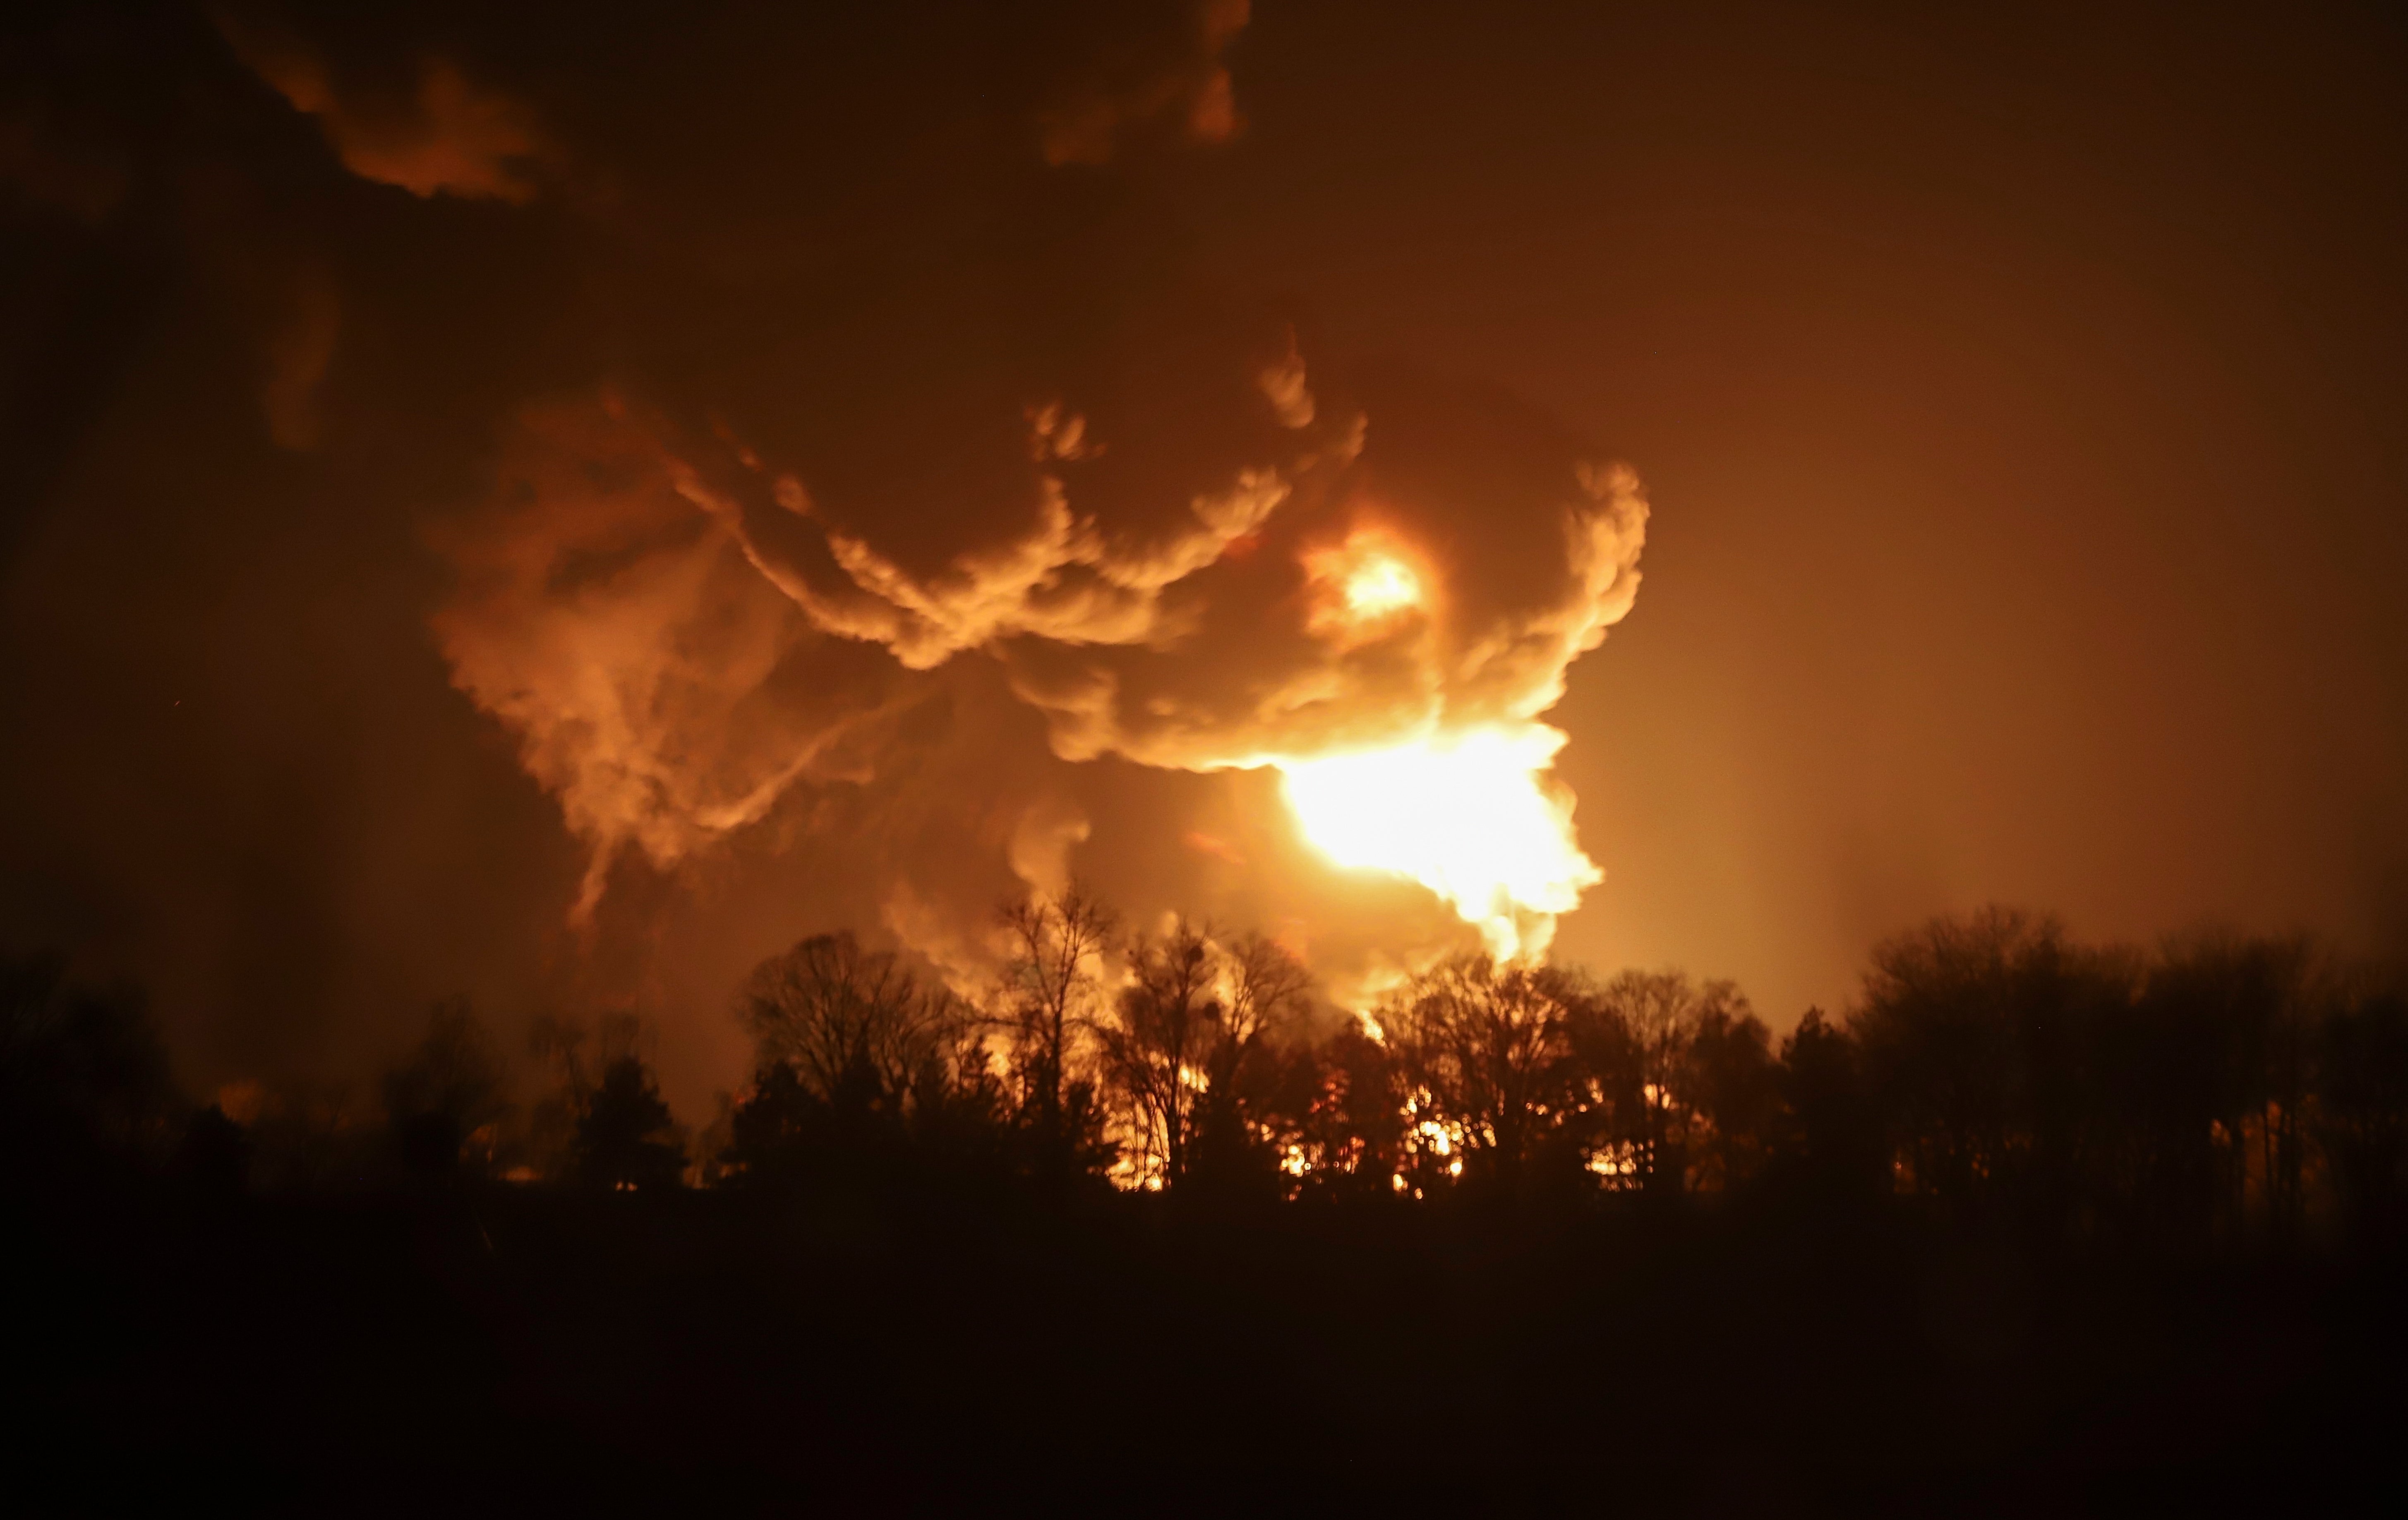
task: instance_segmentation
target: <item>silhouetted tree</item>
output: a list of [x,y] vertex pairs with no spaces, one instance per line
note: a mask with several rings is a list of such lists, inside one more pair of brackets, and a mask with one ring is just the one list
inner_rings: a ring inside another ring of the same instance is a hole
[[1990,912],[1971,924],[1942,919],[1877,946],[1861,1006],[1851,1025],[1865,1062],[1868,1083],[1882,1109],[1909,1188],[1959,1197],[2005,1164],[2020,1101],[2022,1053],[2010,1005],[2013,963],[2025,940],[2038,930],[2020,916]]
[[2139,993],[2126,1008],[2108,1011],[2091,1040],[2099,1112],[2091,1165],[2103,1174],[2095,1192],[2131,1223],[2157,1232],[2204,1240],[2221,1213],[2237,1219],[2242,1172],[2230,1165],[2238,1147],[2223,1138],[2237,1135],[2243,1081],[2235,1060],[2239,1052],[2191,980],[2162,959],[2144,971]]
[[98,993],[69,985],[60,958],[38,957],[0,963],[0,1173],[57,1179],[93,1166],[154,1163],[166,1152],[179,1102],[165,1056],[139,994],[129,987]]
[[1580,1140],[1589,1169],[1611,1190],[1645,1187],[1653,1157],[1645,1068],[1636,1037],[1618,999],[1608,999],[1600,986],[1582,972],[1560,974],[1566,993],[1566,1035],[1576,1065],[1573,1094]]
[[1382,1005],[1380,1015],[1412,1123],[1405,1137],[1405,1163],[1413,1185],[1426,1192],[1461,1175],[1480,1183],[1518,1190],[1554,1127],[1570,1107],[1574,1071],[1565,1027],[1566,1010],[1553,979],[1528,965],[1473,955],[1450,959],[1413,978]]
[[1106,1082],[1124,1099],[1137,1145],[1135,1158],[1144,1186],[1176,1187],[1184,1176],[1191,1123],[1205,1086],[1207,1065],[1224,1012],[1215,951],[1204,932],[1182,922],[1159,940],[1140,939],[1128,948],[1128,981],[1094,1030]]
[[758,1066],[750,1089],[731,1111],[729,1144],[720,1160],[729,1182],[751,1186],[792,1186],[808,1173],[815,1148],[824,1143],[833,1117],[826,1098],[810,1090],[792,1063],[769,1062]]
[[630,1053],[613,1059],[603,1070],[578,1127],[574,1154],[578,1178],[588,1185],[620,1189],[673,1187],[681,1182],[685,1163],[684,1151],[676,1135],[670,1112],[659,1094],[656,1080],[641,1058]]
[[1288,1061],[1287,1080],[1296,1089],[1296,1130],[1306,1168],[1300,1193],[1321,1198],[1387,1197],[1399,1176],[1407,1122],[1396,1070],[1386,1045],[1372,1037],[1360,1018],[1349,1018],[1317,1047],[1299,1047]]
[[2025,1142],[2020,1131],[2026,1088],[2026,1050],[2018,1026],[2017,973],[2034,954],[2053,955],[2061,936],[2056,925],[1995,909],[1967,920],[1939,919],[1878,945],[1852,1029],[1863,1054],[1869,1084],[1886,1118],[1908,1187],[1958,1200],[2014,1163],[2013,1152]]
[[1620,973],[1590,995],[1593,1011],[1580,1021],[1591,1061],[1588,1076],[1612,1100],[1612,1138],[1624,1146],[1633,1173],[1648,1190],[1678,1194],[1689,1185],[1691,1144],[1708,1135],[1712,1118],[1701,1109],[1702,1088],[1695,1048],[1701,1030],[1712,1029],[1715,1097],[1729,1104],[1732,1122],[1761,1126],[1770,1083],[1761,1056],[1769,1038],[1732,982],[1694,983],[1684,972],[1632,970]]
[[911,1141],[958,1130],[963,1105],[992,1087],[984,1046],[970,1012],[943,988],[924,986],[891,953],[865,951],[848,935],[812,937],[756,968],[738,999],[738,1012],[756,1043],[754,1086],[736,1116],[728,1165],[752,1181],[798,1178],[807,1170],[893,1177]]
[[551,1081],[530,1106],[525,1134],[535,1171],[558,1181],[573,1178],[576,1131],[591,1103],[599,1073],[614,1054],[633,1052],[638,1022],[628,1016],[606,1017],[598,1033],[577,1018],[547,1013],[534,1018],[529,1028],[528,1049],[548,1074]]
[[1224,987],[1204,1075],[1190,1175],[1197,1184],[1225,1195],[1276,1193],[1282,1189],[1282,1168],[1291,1152],[1302,1162],[1300,1122],[1311,1104],[1318,1066],[1295,1039],[1311,1005],[1312,975],[1294,953],[1260,934],[1248,934],[1220,948]]
[[325,1192],[361,1185],[390,1168],[394,1154],[394,1137],[377,1098],[365,1095],[357,1083],[337,1081],[321,1083],[289,1082],[256,1091],[251,1115],[241,1118],[253,1147],[252,1177],[264,1191]]
[[[2169,941],[2154,958],[2074,942],[2056,922],[1996,909],[1927,923],[1876,948],[1859,1005],[1844,1028],[1812,1009],[1778,1049],[1736,987],[1671,970],[1622,972],[1610,980],[1472,955],[1440,963],[1318,1040],[1304,1038],[1312,981],[1297,958],[1261,936],[1226,937],[1182,922],[1111,956],[1110,912],[1078,892],[1006,912],[1013,951],[992,1006],[977,1010],[845,934],[811,937],[756,967],[736,1003],[758,1058],[742,1099],[724,1098],[700,1164],[707,1182],[844,1187],[864,1198],[1035,1180],[1046,1189],[1105,1178],[1123,1137],[1138,1178],[1194,1198],[1424,1197],[1455,1188],[1529,1198],[1560,1187],[1729,1188],[1761,1173],[1804,1198],[1870,1200],[1889,1188],[1967,1207],[2000,1205],[2042,1232],[2146,1228],[2193,1241],[2245,1211],[2289,1239],[2310,1212],[2338,1201],[2354,1229],[2386,1235],[2408,1224],[2408,1002],[2325,974],[2304,941],[2198,933]],[[184,1123],[137,1002],[70,993],[50,962],[7,968],[8,1133],[139,1138],[157,1161],[181,1124],[180,1171],[240,1183],[255,1132],[215,1107]],[[538,1120],[559,1130],[557,1177],[609,1187],[675,1183],[685,1148],[638,1047],[638,1024],[622,1015],[596,1026],[538,1020],[535,1039],[558,1080]],[[494,1162],[503,1068],[465,1001],[438,1005],[417,1049],[380,1083],[388,1136],[415,1173],[436,1177]],[[329,1156],[380,1134],[338,1100],[276,1099],[243,1083],[223,1090],[265,1137],[289,1129]],[[279,1178],[325,1181],[351,1170],[279,1164]]]
[[1692,1136],[1692,1151],[1707,1186],[1728,1188],[1751,1177],[1760,1167],[1770,1143],[1780,1096],[1779,1075],[1771,1054],[1770,1030],[1733,988],[1727,995],[1704,1000],[1689,1035],[1685,1068],[1676,1075],[1676,1086],[1684,1091],[1691,1112],[1703,1121],[1702,1133]]
[[924,989],[891,953],[864,951],[850,934],[813,936],[755,968],[739,997],[739,1009],[762,1063],[791,1065],[805,1086],[827,1100],[851,1088],[879,1106],[898,1110],[928,1064],[940,1058],[960,1013],[942,989]]
[[1012,947],[997,993],[997,1014],[1009,1037],[1011,1068],[1017,1087],[1019,1125],[1029,1147],[1031,1169],[1041,1185],[1057,1189],[1081,1177],[1097,1175],[1110,1162],[1114,1148],[1104,1137],[1104,1115],[1093,1078],[1077,1070],[1082,1047],[1094,1026],[1100,998],[1099,962],[1112,933],[1114,917],[1107,907],[1076,886],[1056,898],[1035,897],[1003,909],[998,916]]
[[713,1117],[694,1137],[689,1153],[696,1184],[705,1187],[724,1186],[741,1178],[742,1171],[736,1154],[736,1116],[740,1103],[735,1095],[723,1091],[715,1095]]
[[2055,1232],[2125,1214],[2144,1173],[2152,1142],[2118,1094],[2146,1081],[2135,1069],[2150,1063],[2148,1024],[2135,1010],[2142,971],[2135,956],[2074,944],[2056,922],[1993,907],[1963,919],[1940,918],[1878,946],[1852,1030],[1862,1052],[1870,1088],[1882,1112],[1903,1187],[1954,1204],[2011,1203],[2037,1226]]
[[428,1179],[449,1178],[463,1169],[464,1155],[473,1171],[491,1171],[495,1154],[495,1126],[509,1108],[502,1091],[503,1070],[489,1038],[464,997],[439,1002],[430,1016],[427,1033],[408,1059],[384,1078],[381,1087],[387,1119],[399,1158],[411,1173]]
[[922,1064],[912,1084],[909,1104],[910,1138],[924,1166],[938,1178],[982,1187],[1004,1180],[1016,1167],[1008,1093],[992,1059],[987,1030],[975,1010],[949,997],[938,1051]]
[[1302,1013],[1311,977],[1289,953],[1257,935],[1224,944],[1205,929],[1180,923],[1159,940],[1141,939],[1128,948],[1126,982],[1095,1029],[1099,1064],[1111,1090],[1123,1099],[1145,1184],[1179,1188],[1197,1179],[1225,1195],[1279,1190],[1280,1088],[1289,1076],[1274,1044]]
[[2343,999],[2324,1025],[2317,1130],[2343,1206],[2361,1233],[2376,1239],[2394,1238],[2408,1222],[2408,997],[2386,989]]
[[2267,1225],[2285,1235],[2296,1227],[2302,1204],[2303,1129],[2314,1046],[2310,950],[2300,939],[2250,939],[2210,931],[2170,941],[2145,977],[2139,1011],[2147,1033],[2146,1080],[2134,1084],[2133,1107],[2155,1121],[2157,1148],[2170,1187],[2183,1187],[2192,1172],[2209,1173],[2217,1211],[2236,1222],[2243,1217],[2254,1177]]
[[1783,1044],[1776,1077],[1781,1100],[1776,1141],[1791,1178],[1815,1194],[1861,1197],[1888,1190],[1891,1180],[1881,1115],[1870,1098],[1856,1044],[1846,1029],[1828,1021],[1819,1009],[1810,1008]]
[[247,1188],[254,1152],[251,1136],[217,1104],[213,1103],[194,1115],[187,1125],[177,1152],[177,1168],[187,1183],[210,1195],[236,1195]]

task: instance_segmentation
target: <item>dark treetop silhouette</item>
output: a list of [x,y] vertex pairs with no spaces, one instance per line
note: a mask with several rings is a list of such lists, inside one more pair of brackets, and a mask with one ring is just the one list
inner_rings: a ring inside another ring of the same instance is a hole
[[[1999,911],[1930,923],[1882,944],[1846,1018],[1811,1011],[1777,1046],[1737,988],[1665,970],[1611,977],[1466,956],[1431,966],[1358,1017],[1316,1005],[1302,968],[1272,941],[1188,924],[1127,938],[1091,896],[1010,908],[1018,958],[973,998],[844,935],[810,937],[757,968],[735,1009],[758,1053],[753,1079],[697,1134],[672,1124],[630,1019],[538,1025],[535,1090],[463,1004],[437,1007],[422,1043],[380,1083],[380,1114],[306,1093],[246,1091],[197,1111],[172,1087],[134,996],[76,989],[47,961],[13,964],[6,976],[6,1178],[45,1306],[11,1371],[22,1415],[46,1428],[239,1473],[284,1498],[371,1470],[436,1491],[506,1496],[571,1453],[609,1451],[615,1482],[669,1484],[707,1450],[724,1483],[769,1482],[801,1457],[840,1492],[905,1462],[914,1483],[1001,1491],[1072,1460],[1082,1483],[1166,1462],[1211,1481],[1549,1483],[1609,1470],[1626,1496],[1698,1484],[1856,1502],[1980,1482],[2005,1502],[2067,1493],[2287,1493],[2357,1471],[2397,1404],[2388,1369],[2403,1344],[2390,1284],[2408,1222],[2408,1003],[2382,978],[2332,966],[2302,942],[2196,934],[2145,954],[2081,945],[2051,921]],[[1779,1418],[1698,1421],[1694,1412],[1752,1389],[1777,1391]]]

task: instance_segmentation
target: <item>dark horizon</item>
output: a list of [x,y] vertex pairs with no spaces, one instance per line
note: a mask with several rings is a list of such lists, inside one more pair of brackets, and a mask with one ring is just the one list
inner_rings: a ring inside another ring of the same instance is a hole
[[1016,954],[988,998],[967,1002],[843,935],[810,937],[754,970],[739,1005],[754,1077],[702,1130],[675,1125],[633,1025],[541,1029],[534,1081],[466,1006],[441,1007],[366,1105],[325,1090],[179,1098],[137,1000],[61,982],[55,965],[0,966],[0,1208],[26,1228],[27,1317],[3,1397],[32,1441],[26,1489],[90,1507],[152,1493],[158,1470],[237,1484],[263,1507],[320,1507],[368,1480],[384,1506],[1006,1502],[1040,1489],[1056,1504],[1178,1474],[1182,1504],[1224,1492],[1361,1506],[1398,1493],[1581,1494],[1590,1504],[1847,1513],[1978,1503],[1988,1513],[2317,1504],[2398,1484],[2386,1454],[2407,1329],[2393,1289],[2408,1232],[2408,995],[2291,941],[2201,937],[2144,959],[2003,911],[1927,924],[1884,942],[1849,1018],[1809,1016],[1777,1043],[1730,984],[1457,956],[1390,993],[1369,1018],[1326,1018],[1302,963],[1265,938],[1174,931],[1125,941],[1125,975],[1089,957],[1118,932],[1109,908],[1075,894],[1008,913]]

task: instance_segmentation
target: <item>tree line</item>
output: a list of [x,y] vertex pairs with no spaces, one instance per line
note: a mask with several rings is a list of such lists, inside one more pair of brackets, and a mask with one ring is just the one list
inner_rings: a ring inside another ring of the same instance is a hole
[[1896,1197],[1943,1214],[2000,1217],[2054,1236],[2137,1231],[2187,1240],[2294,1239],[2319,1228],[2389,1237],[2408,1215],[2408,1002],[2395,981],[2341,969],[2303,939],[2199,933],[2145,952],[2080,943],[2053,920],[1997,909],[1928,923],[1877,946],[1854,1005],[1838,1018],[1812,1009],[1778,1041],[1734,985],[1664,969],[1614,975],[1456,955],[1411,975],[1359,1014],[1327,1007],[1299,960],[1270,939],[1191,925],[1125,936],[1105,904],[1078,891],[1005,910],[1003,973],[969,997],[845,934],[812,936],[755,968],[736,1001],[756,1057],[750,1081],[696,1133],[673,1123],[632,1019],[538,1023],[530,1051],[546,1076],[532,1101],[509,1102],[509,1062],[463,1002],[437,1008],[419,1046],[380,1081],[372,1101],[299,1092],[180,1104],[136,997],[71,988],[52,962],[17,962],[6,971],[7,1153],[15,1160],[145,1156],[217,1185],[321,1186],[487,1177],[624,1191],[698,1185],[764,1194],[1060,1198],[1119,1188],[1208,1206],[1504,1199],[1568,1204],[1601,1195],[1779,1197],[1834,1206]]

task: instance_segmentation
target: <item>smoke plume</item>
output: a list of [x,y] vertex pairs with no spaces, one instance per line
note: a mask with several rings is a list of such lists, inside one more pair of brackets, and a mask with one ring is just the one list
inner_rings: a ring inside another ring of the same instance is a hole
[[[703,122],[656,122],[639,100],[609,134],[580,132],[594,101],[521,98],[466,82],[452,41],[374,51],[416,60],[414,93],[343,88],[305,30],[237,50],[296,109],[314,116],[351,172],[413,192],[526,202],[536,190],[515,168],[541,142],[562,173],[569,240],[605,270],[593,314],[617,357],[593,382],[530,401],[500,425],[487,494],[433,532],[458,581],[433,621],[456,685],[506,727],[590,854],[575,913],[588,920],[630,854],[665,872],[779,812],[807,850],[834,793],[876,799],[861,834],[894,840],[938,801],[899,788],[896,730],[965,681],[987,681],[1042,719],[1043,753],[1013,756],[992,732],[954,722],[939,745],[969,746],[996,778],[996,818],[958,835],[942,868],[890,849],[859,883],[896,931],[966,972],[992,908],[990,873],[961,873],[961,844],[1001,839],[1001,862],[1030,889],[1053,890],[1093,851],[1180,855],[1178,828],[1099,839],[1078,766],[1112,756],[1153,770],[1207,773],[1281,767],[1529,724],[1562,694],[1565,668],[1630,607],[1646,510],[1634,480],[1512,402],[1394,374],[1320,375],[1290,313],[1221,291],[1188,264],[1154,185],[1181,155],[1210,151],[1240,128],[1226,57],[1248,18],[1242,3],[1064,8],[1020,19],[1027,49],[970,47],[999,23],[945,7],[876,39],[890,96],[871,122],[791,79],[792,121],[735,65]],[[1349,564],[1368,554],[1409,578],[1409,592],[1372,616],[1352,615]],[[1544,918],[1596,877],[1563,828],[1567,864],[1518,906]],[[1424,876],[1475,923],[1500,912],[1488,892]],[[806,67],[840,50],[804,29],[767,53]],[[749,163],[756,183],[697,199],[691,175]],[[1190,906],[1174,871],[1145,895],[1164,907]],[[639,121],[679,146],[652,151]]]
[[[24,149],[15,178],[90,222],[150,169],[160,246],[218,277],[259,378],[250,424],[361,514],[397,510],[438,570],[422,618],[449,681],[550,800],[582,862],[551,915],[573,923],[567,982],[638,1000],[711,1002],[710,981],[834,917],[882,927],[967,982],[984,974],[996,900],[1088,877],[1143,922],[1168,911],[1262,924],[1344,987],[1474,933],[1527,949],[1596,873],[1570,838],[1569,797],[1543,780],[1566,668],[1631,607],[1647,509],[1635,478],[1513,398],[1321,348],[1307,308],[1215,280],[1182,223],[1181,177],[1244,141],[1245,0],[659,10],[236,5],[175,36],[186,91],[215,92],[222,136]],[[1430,886],[1405,866],[1351,874],[1300,832],[1281,777],[1321,761],[1503,734],[1541,825],[1561,834],[1553,883],[1534,896],[1492,882]]]

